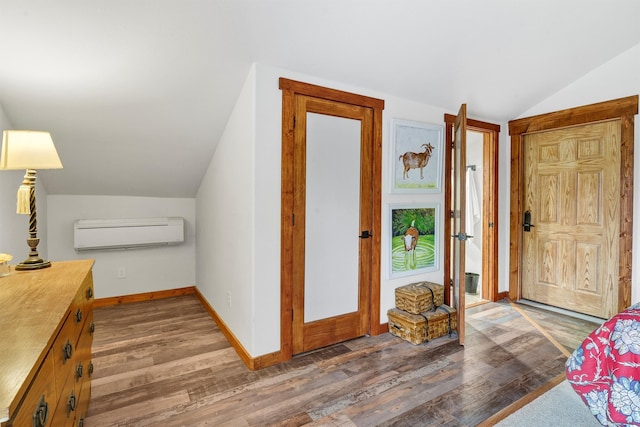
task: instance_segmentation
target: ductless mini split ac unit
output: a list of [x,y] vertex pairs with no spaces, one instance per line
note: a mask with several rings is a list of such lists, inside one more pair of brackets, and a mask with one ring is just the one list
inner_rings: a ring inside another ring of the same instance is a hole
[[107,249],[123,249],[178,244],[184,242],[184,219],[180,217],[164,217],[158,218],[114,219],[83,219],[74,221],[74,247],[77,251]]

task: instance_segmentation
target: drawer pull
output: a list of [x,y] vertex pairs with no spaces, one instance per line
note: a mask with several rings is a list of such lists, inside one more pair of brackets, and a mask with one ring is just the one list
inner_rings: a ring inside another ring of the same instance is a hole
[[93,373],[94,369],[94,366],[92,362],[90,362],[89,365],[88,369],[88,373],[89,377],[91,377]]
[[75,319],[76,323],[80,323],[82,320],[83,315],[81,309],[77,309],[76,313],[75,314]]
[[95,330],[95,326],[93,322],[93,320],[90,324],[89,331],[90,331],[90,335],[92,335],[93,334]]
[[76,407],[77,403],[75,395],[73,389],[72,389],[68,399],[67,406],[67,418],[70,416],[71,412],[76,410]]
[[33,427],[43,427],[46,425],[48,418],[48,405],[45,400],[45,396],[43,394],[40,401],[33,415]]
[[76,369],[76,382],[80,380],[78,379],[81,379],[83,375],[83,367],[82,362],[79,362]]
[[83,427],[84,425],[84,421],[83,417],[80,417],[77,424],[77,427]]
[[93,296],[93,291],[92,287],[89,287],[86,292],[86,299],[88,300],[92,298]]
[[70,360],[73,354],[73,348],[69,340],[67,340],[63,348],[63,365],[69,358]]

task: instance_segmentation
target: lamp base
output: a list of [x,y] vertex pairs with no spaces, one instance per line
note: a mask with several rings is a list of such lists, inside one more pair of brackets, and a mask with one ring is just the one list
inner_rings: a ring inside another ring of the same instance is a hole
[[51,266],[51,262],[43,260],[40,258],[33,259],[29,257],[28,259],[14,266],[15,270],[19,271],[36,270],[46,268]]

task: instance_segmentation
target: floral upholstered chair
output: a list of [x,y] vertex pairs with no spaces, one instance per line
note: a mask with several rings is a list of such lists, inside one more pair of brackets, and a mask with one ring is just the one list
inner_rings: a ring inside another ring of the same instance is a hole
[[569,383],[587,405],[591,412],[602,425],[613,426],[640,425],[640,302],[606,321],[588,336],[566,361],[566,372]]

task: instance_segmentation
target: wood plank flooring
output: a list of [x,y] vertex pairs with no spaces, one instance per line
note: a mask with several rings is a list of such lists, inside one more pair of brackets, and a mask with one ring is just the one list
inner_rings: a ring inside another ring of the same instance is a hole
[[295,357],[292,361],[252,372],[246,368],[194,295],[177,297],[94,309],[95,333],[93,347],[94,370],[90,408],[85,426],[353,426],[474,426],[513,403],[563,372],[567,349],[564,353],[522,315],[523,311],[548,323],[562,325],[556,340],[564,345],[574,345],[598,325],[576,319],[548,320],[558,315],[527,307],[516,306],[506,302],[490,303],[468,309],[466,345],[458,346],[455,336],[440,338],[423,345],[415,346],[389,334],[360,338]]

